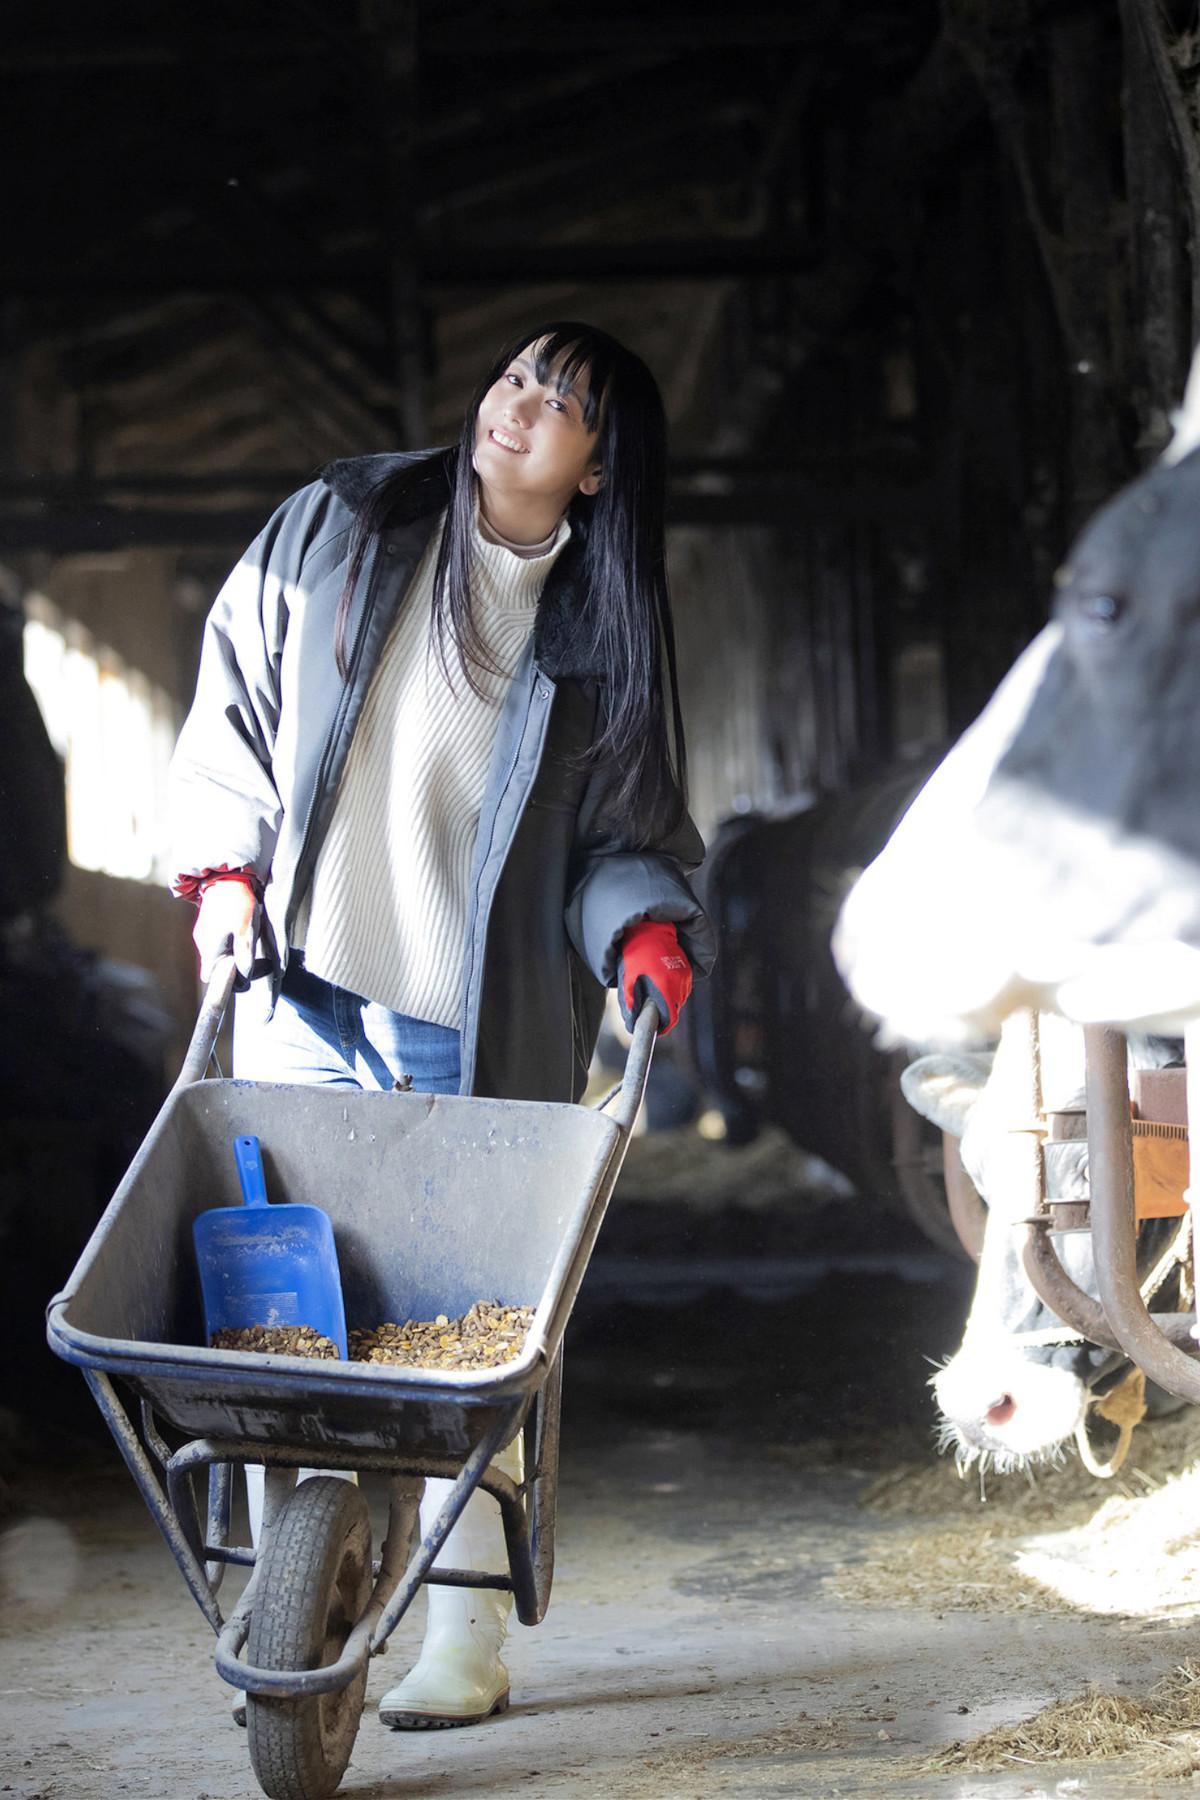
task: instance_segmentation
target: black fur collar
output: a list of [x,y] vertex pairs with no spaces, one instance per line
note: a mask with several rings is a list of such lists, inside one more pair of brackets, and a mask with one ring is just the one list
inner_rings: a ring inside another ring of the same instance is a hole
[[376,489],[384,483],[395,483],[392,521],[397,525],[410,522],[438,511],[448,503],[454,448],[442,448],[432,451],[379,453],[339,459],[326,466],[321,472],[323,480],[351,511],[358,513]]
[[[535,660],[544,673],[556,679],[605,679],[605,671],[598,666],[585,623],[587,609],[583,570],[587,530],[587,517],[579,508],[571,516],[572,536],[553,567],[543,590],[534,629]],[[339,459],[322,470],[322,479],[352,512],[359,512],[375,489],[385,481],[394,485],[393,525],[404,525],[437,513],[448,503],[454,448],[412,453],[394,452]]]

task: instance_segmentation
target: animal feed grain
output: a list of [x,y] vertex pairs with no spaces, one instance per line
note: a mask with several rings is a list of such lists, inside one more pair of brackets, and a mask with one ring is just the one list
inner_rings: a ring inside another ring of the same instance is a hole
[[288,1355],[327,1360],[340,1358],[337,1346],[328,1338],[306,1324],[297,1326],[222,1328],[213,1335],[211,1345],[216,1349],[277,1355]]
[[350,1334],[350,1359],[372,1363],[466,1371],[501,1366],[516,1359],[521,1353],[535,1310],[532,1306],[505,1306],[498,1301],[478,1301],[460,1318],[452,1319],[441,1313],[432,1321],[408,1320],[405,1324],[386,1323],[372,1330],[352,1330]]

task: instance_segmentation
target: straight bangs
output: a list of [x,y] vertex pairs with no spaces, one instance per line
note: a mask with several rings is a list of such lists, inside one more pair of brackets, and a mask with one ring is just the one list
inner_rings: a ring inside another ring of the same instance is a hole
[[568,325],[552,326],[543,336],[529,340],[513,352],[514,356],[536,343],[534,366],[538,381],[544,386],[553,378],[556,390],[563,396],[575,389],[577,395],[580,377],[587,376],[588,392],[581,402],[584,426],[590,431],[596,431],[604,414],[604,400],[612,376],[613,360],[611,341],[601,334],[584,327]]

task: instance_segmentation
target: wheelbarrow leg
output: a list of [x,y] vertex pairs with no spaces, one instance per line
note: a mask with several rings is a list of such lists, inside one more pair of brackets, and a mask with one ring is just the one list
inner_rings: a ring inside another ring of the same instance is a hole
[[[164,1471],[168,1503],[197,1561],[203,1560],[205,1542],[225,1542],[211,1535],[206,1540],[203,1533],[193,1474],[180,1472],[170,1447],[162,1436],[152,1408],[144,1397],[140,1403],[141,1437]],[[224,1573],[225,1563],[218,1561],[204,1561],[205,1572],[211,1591],[215,1594],[219,1589]],[[211,1509],[215,1468],[209,1468],[210,1525],[214,1522]]]
[[[487,1483],[502,1479],[512,1500],[512,1512],[524,1515],[524,1438],[521,1431],[497,1454],[482,1481],[451,1528],[426,1579],[427,1613],[420,1652],[400,1684],[389,1689],[378,1705],[380,1721],[396,1730],[423,1730],[475,1724],[507,1708],[511,1683],[502,1656],[513,1604],[512,1581],[497,1572],[509,1570],[511,1562],[501,1506],[485,1489]],[[421,1525],[426,1532],[434,1525],[453,1483],[443,1478],[428,1481],[421,1507]],[[477,1571],[493,1577],[477,1585],[471,1576]]]
[[[206,1544],[222,1548],[228,1546],[231,1511],[232,1467],[227,1463],[210,1464],[208,1475],[208,1507]],[[219,1589],[227,1564],[222,1561],[209,1561],[205,1566],[209,1581],[214,1593]]]
[[[534,1616],[528,1618],[522,1610],[518,1595],[518,1616],[524,1624],[540,1623],[548,1608],[554,1568],[556,1515],[560,1434],[562,1367],[562,1347],[538,1395],[531,1422],[527,1420],[525,1428],[527,1447],[532,1452],[526,1459],[531,1498],[528,1532],[532,1562]],[[511,1564],[515,1547],[510,1539],[509,1550]]]
[[[504,1442],[514,1434],[522,1411],[519,1405],[480,1438],[454,1482],[445,1502],[431,1528],[424,1536],[401,1581],[383,1611],[371,1638],[372,1653],[377,1653],[411,1604],[421,1584],[425,1581],[444,1542],[488,1466]],[[509,1586],[509,1581],[486,1578],[465,1580],[461,1586]],[[507,1538],[509,1532],[508,1509],[502,1500]]]
[[[424,1478],[400,1475],[389,1479],[389,1510],[387,1531],[381,1547],[378,1592],[387,1591],[399,1579],[407,1564],[419,1517],[419,1509],[425,1486]],[[386,1643],[378,1646],[378,1654],[386,1650]]]
[[214,1632],[220,1633],[223,1625],[222,1615],[204,1569],[165,1494],[161,1483],[108,1376],[84,1367],[82,1373],[150,1512],[180,1568],[189,1589]]

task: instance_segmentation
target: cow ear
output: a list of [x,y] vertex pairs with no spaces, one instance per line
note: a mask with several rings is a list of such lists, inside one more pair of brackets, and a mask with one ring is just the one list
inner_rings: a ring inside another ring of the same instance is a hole
[[905,1098],[916,1111],[942,1130],[961,1139],[972,1110],[981,1095],[988,1078],[988,1068],[981,1060],[947,1053],[924,1056],[911,1064],[901,1073],[900,1084]]

